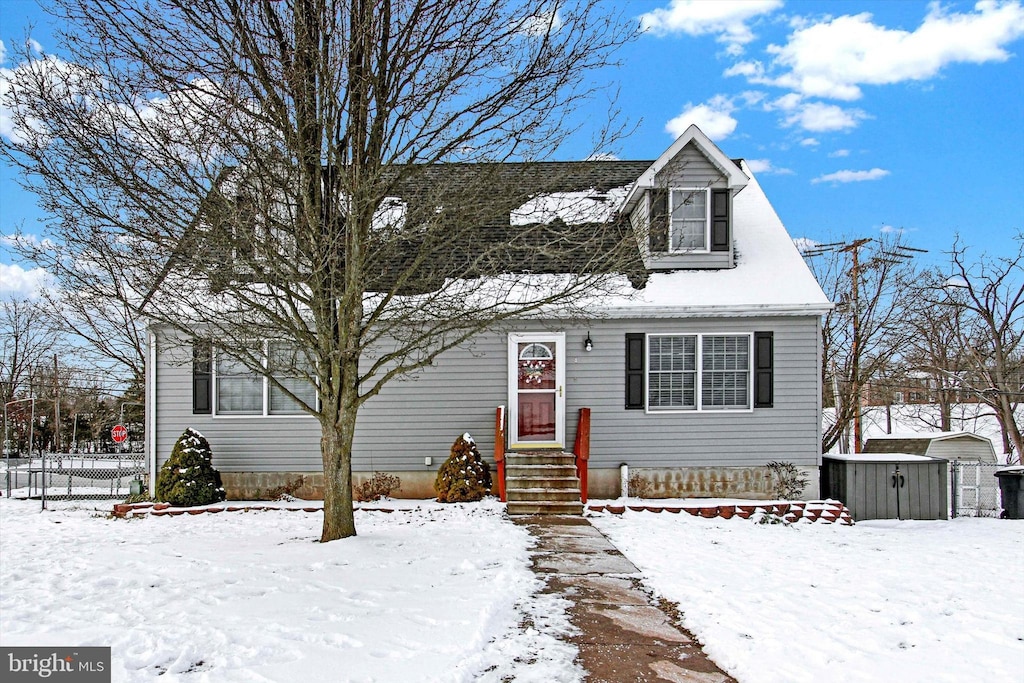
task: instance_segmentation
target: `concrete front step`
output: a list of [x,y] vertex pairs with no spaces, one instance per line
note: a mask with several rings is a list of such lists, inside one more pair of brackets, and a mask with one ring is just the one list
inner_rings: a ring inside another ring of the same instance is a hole
[[545,488],[507,489],[507,497],[509,502],[532,501],[571,502],[580,502],[580,491],[578,487],[573,488]]
[[509,501],[507,504],[507,514],[514,515],[581,515],[583,511],[583,505],[579,502],[571,502],[527,501],[515,502]]
[[547,477],[575,477],[577,472],[575,466],[555,465],[506,465],[506,477],[536,477],[540,476]]
[[551,452],[540,452],[536,453],[524,452],[506,453],[506,461],[508,465],[513,466],[522,464],[535,465],[564,465],[575,466],[575,457],[573,454],[555,451]]
[[570,476],[550,476],[542,472],[530,472],[519,474],[515,476],[505,477],[505,488],[580,488],[580,479]]

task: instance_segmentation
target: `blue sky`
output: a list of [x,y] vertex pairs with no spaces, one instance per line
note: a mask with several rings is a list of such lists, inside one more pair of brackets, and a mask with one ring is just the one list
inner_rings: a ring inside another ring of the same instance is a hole
[[[907,244],[931,251],[921,260],[941,265],[957,233],[972,250],[998,255],[1014,248],[1012,237],[1024,228],[1024,7],[1021,0],[972,2],[864,1],[860,2],[639,0],[623,5],[648,31],[620,52],[621,67],[600,75],[620,87],[617,105],[637,130],[610,152],[624,159],[655,159],[690,122],[696,122],[729,156],[747,159],[792,236],[827,241],[902,231]],[[8,46],[23,39],[30,23],[34,40],[53,53],[46,17],[28,0],[1,0],[0,38]],[[10,169],[0,165],[0,233],[8,235],[20,224],[29,232],[41,232],[35,200],[16,187]],[[34,278],[12,267],[12,255],[0,246],[0,288],[12,291]],[[563,148],[562,158],[580,158],[591,133],[584,122],[580,145]],[[596,100],[593,110],[580,111],[581,121],[602,120],[608,103]],[[0,111],[0,135],[7,131]],[[0,68],[15,66],[8,57]]]

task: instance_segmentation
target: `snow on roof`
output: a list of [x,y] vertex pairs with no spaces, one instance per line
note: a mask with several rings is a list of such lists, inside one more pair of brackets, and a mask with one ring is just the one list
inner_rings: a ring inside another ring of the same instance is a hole
[[535,196],[510,213],[510,224],[514,226],[529,225],[539,223],[549,224],[557,218],[567,225],[576,225],[590,223],[605,223],[609,221],[629,190],[629,186],[613,188],[606,192],[600,192],[594,188],[582,191],[549,193]]
[[961,437],[968,437],[984,441],[989,441],[985,437],[966,431],[951,431],[949,432],[924,432],[916,433],[912,432],[872,435],[870,439],[903,440],[919,440],[923,439],[938,440],[943,440]]
[[622,287],[623,295],[596,305],[610,316],[641,312],[652,317],[683,314],[704,316],[746,314],[821,314],[831,309],[832,305],[818,284],[756,179],[744,162],[743,169],[750,178],[747,187],[733,198],[733,229],[737,262],[735,268],[715,270],[682,270],[652,273],[645,288],[636,292],[627,284]]
[[918,462],[937,461],[942,459],[929,456],[903,453],[856,453],[852,454],[829,454],[822,457],[834,460],[858,462]]

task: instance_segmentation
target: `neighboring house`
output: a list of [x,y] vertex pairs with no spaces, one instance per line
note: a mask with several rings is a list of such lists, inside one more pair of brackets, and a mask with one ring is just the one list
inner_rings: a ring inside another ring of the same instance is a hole
[[932,432],[892,434],[878,436],[867,439],[862,452],[872,454],[909,454],[942,458],[951,461],[959,460],[993,464],[997,462],[997,457],[991,440],[970,432]]
[[[545,194],[510,212],[508,230],[523,221],[572,223],[581,202],[620,220],[638,233],[637,272],[623,279],[622,296],[598,300],[587,319],[531,319],[476,337],[472,343],[448,352],[413,378],[392,382],[362,407],[358,419],[352,467],[356,474],[387,470],[402,477],[401,497],[429,497],[435,472],[458,435],[470,431],[484,454],[494,453],[496,407],[507,406],[506,433],[508,450],[572,449],[581,408],[590,408],[589,495],[596,498],[620,496],[620,464],[648,478],[655,496],[770,496],[765,463],[789,461],[816,474],[820,463],[821,315],[831,307],[746,164],[728,157],[693,125],[654,162],[602,161],[534,165],[551,178],[571,167],[562,192]],[[231,497],[250,497],[303,476],[301,495],[317,495],[321,466],[319,423],[278,400],[266,381],[249,376],[226,359],[193,361],[188,348],[170,341],[169,329],[151,327],[148,375],[149,449],[154,470],[169,454],[175,439],[190,425],[206,435]],[[805,495],[817,495],[816,482]]]

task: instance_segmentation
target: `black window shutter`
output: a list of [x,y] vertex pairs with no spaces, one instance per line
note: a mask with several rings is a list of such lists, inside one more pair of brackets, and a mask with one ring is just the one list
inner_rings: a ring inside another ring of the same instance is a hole
[[730,192],[727,188],[723,190],[711,190],[712,208],[711,217],[712,221],[711,238],[711,251],[728,251],[731,242],[730,229],[729,200]]
[[754,380],[755,408],[768,408],[773,407],[773,332],[755,332],[754,337],[755,375]]
[[625,335],[625,409],[643,409],[645,405],[644,384],[645,348],[645,333],[630,333]]
[[193,414],[212,414],[212,356],[210,343],[197,341],[193,345]]
[[651,196],[651,207],[649,233],[649,249],[651,253],[663,253],[668,251],[668,239],[669,235],[668,220],[668,189],[652,189]]

